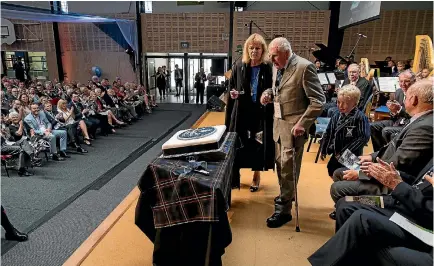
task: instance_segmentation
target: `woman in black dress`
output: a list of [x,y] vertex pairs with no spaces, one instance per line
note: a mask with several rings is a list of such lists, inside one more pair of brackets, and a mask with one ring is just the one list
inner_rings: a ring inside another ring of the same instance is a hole
[[158,67],[158,69],[156,75],[156,85],[159,91],[160,96],[160,100],[164,98],[165,100],[166,96],[166,75],[161,67]]
[[272,134],[273,132],[273,105],[268,105],[264,106],[260,104],[260,97],[263,91],[272,87],[272,69],[271,65],[265,62],[267,47],[264,38],[258,34],[252,34],[246,41],[244,45],[242,60],[232,70],[232,74],[229,85],[230,92],[228,95],[226,114],[226,125],[230,131],[234,131],[238,133],[240,142],[234,165],[234,179],[238,178],[238,187],[239,185],[239,168],[250,168],[254,171],[253,180],[250,188],[251,192],[255,192],[259,189],[260,179],[260,171],[265,171],[269,169],[274,169],[274,143]]

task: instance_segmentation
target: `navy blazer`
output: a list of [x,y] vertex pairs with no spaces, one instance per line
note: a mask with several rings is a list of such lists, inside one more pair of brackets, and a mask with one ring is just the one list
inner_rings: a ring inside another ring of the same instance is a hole
[[[330,154],[339,155],[348,149],[357,156],[362,155],[364,146],[368,143],[370,136],[370,125],[368,119],[365,114],[361,112],[358,108],[354,108],[346,117],[343,117],[340,112],[336,112],[332,117],[323,137],[321,149],[321,154]],[[338,125],[339,119],[344,119],[339,126]]]

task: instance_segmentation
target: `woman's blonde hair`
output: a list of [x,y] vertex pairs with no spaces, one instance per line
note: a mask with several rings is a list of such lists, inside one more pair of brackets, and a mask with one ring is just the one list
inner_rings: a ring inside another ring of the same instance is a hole
[[254,33],[245,41],[244,45],[242,58],[242,62],[247,64],[250,63],[251,60],[249,54],[249,46],[253,44],[261,44],[262,48],[262,50],[261,63],[266,61],[267,47],[267,45],[264,38],[261,35]]
[[360,89],[357,87],[353,85],[348,84],[339,89],[338,94],[338,96],[343,96],[343,97],[355,100],[356,104],[360,101],[361,93]]
[[65,104],[68,102],[64,101],[66,100],[60,99],[57,104],[57,108],[58,110],[62,110],[62,111],[64,110],[60,107],[65,103]]

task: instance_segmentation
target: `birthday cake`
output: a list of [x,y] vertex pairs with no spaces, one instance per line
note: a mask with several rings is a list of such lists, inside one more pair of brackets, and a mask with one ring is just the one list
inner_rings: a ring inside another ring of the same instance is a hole
[[173,135],[169,140],[162,145],[163,155],[170,155],[181,154],[211,150],[218,149],[223,141],[224,140],[223,136],[226,130],[226,125],[220,125],[218,126],[205,127],[194,129],[182,130]]

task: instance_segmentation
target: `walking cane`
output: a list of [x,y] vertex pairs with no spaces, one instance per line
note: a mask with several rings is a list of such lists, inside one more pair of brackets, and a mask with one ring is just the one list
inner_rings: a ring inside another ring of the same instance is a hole
[[295,136],[293,136],[293,146],[292,150],[293,164],[293,177],[295,196],[295,202],[296,220],[296,232],[300,232],[299,219],[298,200],[297,182],[297,178],[296,159],[296,149],[295,151],[296,143],[295,145],[297,137]]

